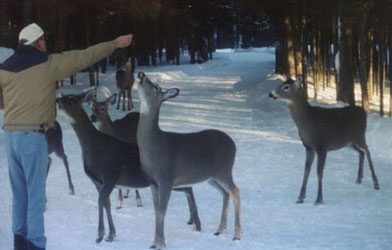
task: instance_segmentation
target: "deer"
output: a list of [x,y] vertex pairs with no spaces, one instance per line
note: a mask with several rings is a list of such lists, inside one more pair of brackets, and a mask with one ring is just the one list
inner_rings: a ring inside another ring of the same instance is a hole
[[127,100],[127,106],[128,110],[132,110],[130,109],[134,107],[132,99],[131,92],[134,82],[134,78],[131,67],[132,67],[130,59],[125,62],[121,62],[120,66],[116,72],[116,82],[118,90],[118,100],[117,109],[119,109],[120,105],[121,98],[123,97],[123,103],[122,110],[125,111],[125,103]]
[[[96,98],[91,98],[89,103],[92,113],[90,117],[92,121],[97,123],[99,131],[103,132],[128,143],[137,144],[136,134],[139,120],[140,114],[139,112],[130,112],[122,118],[114,121],[110,118],[109,111],[109,105],[114,105],[116,101],[116,94],[114,94],[102,101],[97,101]],[[195,206],[194,211],[190,210],[190,217],[188,221],[189,225],[195,224],[196,231],[201,231],[200,220],[198,216],[197,208]],[[195,205],[195,200],[192,188],[188,188],[188,192],[185,192],[188,202],[190,209],[194,203]],[[138,191],[136,189],[136,197],[138,206],[142,206],[141,198]],[[121,208],[123,199],[121,189],[119,189],[119,204],[117,208]],[[125,192],[129,193],[129,189]]]
[[366,143],[366,137],[367,115],[363,108],[355,106],[351,106],[340,108],[325,108],[313,106],[309,104],[303,87],[301,86],[302,76],[298,76],[296,80],[289,78],[285,81],[269,94],[269,97],[286,101],[288,105],[292,118],[298,130],[299,136],[306,151],[306,158],[304,175],[302,185],[298,199],[296,203],[299,204],[303,203],[306,196],[306,188],[308,179],[312,164],[316,153],[317,159],[318,192],[315,205],[323,204],[322,181],[325,164],[328,151],[337,150],[346,146],[350,146],[359,153],[359,167],[357,179],[358,184],[362,183],[364,158],[366,154],[372,176],[374,187],[377,191],[380,188],[371,158],[370,152]]
[[161,130],[158,123],[161,104],[166,101],[177,96],[180,90],[173,88],[163,91],[159,85],[150,81],[144,73],[140,72],[138,76],[140,80],[137,88],[141,105],[140,110],[140,117],[137,132],[137,141],[140,153],[141,167],[153,184],[151,185],[155,214],[155,236],[151,248],[161,249],[165,246],[164,227],[164,220],[172,188],[192,185],[206,181],[220,192],[223,197],[223,205],[220,223],[214,235],[220,235],[226,227],[229,208],[229,199],[232,195],[235,211],[235,231],[233,240],[240,240],[241,235],[240,214],[240,192],[234,183],[232,173],[236,151],[235,143],[227,134],[219,130],[210,129],[192,133],[182,133],[168,132]]
[[[95,90],[91,89],[76,95],[70,94],[56,98],[59,108],[68,118],[75,132],[81,147],[84,170],[95,186],[99,194],[98,203],[99,216],[98,217],[98,237],[95,241],[98,243],[102,241],[105,234],[105,229],[103,221],[103,210],[105,208],[109,226],[109,234],[105,240],[109,242],[113,241],[116,236],[116,232],[112,217],[110,203],[110,194],[115,187],[142,188],[150,186],[152,180],[146,176],[140,166],[139,150],[136,145],[127,143],[101,132],[96,129],[90,120],[82,105],[85,102],[89,102],[91,98],[95,98]],[[175,191],[189,192],[189,188],[181,188]],[[195,210],[197,204],[192,204],[191,212]]]
[[[69,188],[69,192],[72,196],[73,195],[75,194],[70,172],[69,167],[69,165],[66,154],[65,155],[62,139],[62,130],[60,125],[58,121],[55,121],[55,126],[47,129],[45,132],[46,140],[47,138],[48,148],[48,155],[52,154],[54,152],[58,157],[62,159],[66,170],[68,181]],[[48,160],[47,176],[48,176],[52,160],[50,156]]]
[[[109,111],[109,105],[115,104],[116,100],[117,94],[113,94],[104,101],[100,102],[97,101],[96,98],[92,98],[89,103],[92,113],[90,117],[93,122],[97,124],[98,130],[102,132],[110,135],[120,140],[124,141],[128,143],[136,144],[136,134],[137,126],[139,119],[139,112],[131,112],[122,118],[114,121],[110,118]],[[143,206],[140,195],[138,189],[135,190],[137,206],[141,207]],[[119,189],[119,200],[118,204],[117,209],[121,209],[123,205],[123,200],[122,189]],[[126,194],[123,198],[128,198],[129,190],[126,190]]]

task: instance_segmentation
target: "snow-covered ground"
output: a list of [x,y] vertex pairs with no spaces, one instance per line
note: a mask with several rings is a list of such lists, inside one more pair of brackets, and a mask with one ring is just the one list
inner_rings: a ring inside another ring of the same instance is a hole
[[[237,153],[233,175],[235,181],[241,192],[241,216],[243,232],[241,241],[233,242],[234,222],[233,207],[231,203],[227,230],[220,237],[212,236],[219,223],[222,203],[221,195],[206,183],[193,186],[202,225],[202,232],[196,232],[186,223],[189,213],[185,196],[177,191],[172,193],[165,221],[166,249],[222,249],[245,250],[254,249],[279,250],[328,249],[345,250],[349,249],[386,250],[392,248],[392,119],[369,114],[367,139],[381,188],[378,192],[373,187],[370,172],[366,161],[363,183],[359,185],[355,183],[358,169],[358,155],[354,150],[344,149],[329,153],[324,174],[324,205],[314,206],[317,190],[317,178],[314,164],[308,184],[308,194],[304,204],[295,205],[302,181],[305,158],[305,151],[299,139],[296,128],[290,116],[286,103],[270,100],[267,94],[282,81],[273,74],[275,52],[271,49],[253,49],[245,51],[222,50],[215,53],[212,61],[198,65],[183,64],[179,66],[165,65],[144,68],[139,66],[136,71],[144,71],[148,77],[165,88],[176,87],[181,89],[180,95],[163,104],[161,109],[160,126],[165,130],[184,132],[197,131],[208,128],[220,129],[228,133],[236,141]],[[117,190],[112,193],[112,211],[117,231],[117,237],[114,242],[96,244],[98,214],[96,189],[83,172],[80,147],[74,132],[65,118],[60,116],[64,137],[63,141],[69,161],[76,194],[69,196],[65,169],[60,159],[53,155],[53,165],[47,181],[47,210],[45,214],[46,232],[48,240],[47,249],[65,250],[116,249],[148,249],[154,235],[154,214],[150,188],[140,190],[144,207],[136,207],[134,193],[125,201],[123,210],[116,210]],[[12,249],[11,214],[11,194],[3,143],[3,132],[0,132],[0,250]],[[112,71],[100,77],[101,85],[116,92],[114,72]],[[88,82],[85,75],[79,74],[77,87],[64,87],[65,91],[78,91],[87,87]],[[126,113],[111,107],[112,117],[118,119]],[[137,93],[134,88],[135,112],[140,108]]]

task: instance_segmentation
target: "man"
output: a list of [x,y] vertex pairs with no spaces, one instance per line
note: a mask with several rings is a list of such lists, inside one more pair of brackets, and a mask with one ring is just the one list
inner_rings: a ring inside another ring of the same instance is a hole
[[37,24],[33,23],[23,28],[19,34],[19,45],[14,54],[3,63],[0,68],[0,86],[3,91],[4,115],[5,145],[9,168],[9,176],[13,197],[12,220],[12,230],[14,234],[14,250],[33,250],[46,249],[46,238],[44,234],[45,184],[48,156],[46,139],[44,133],[47,128],[54,126],[56,113],[55,106],[56,86],[55,82],[69,76],[110,55],[117,48],[123,48],[129,46],[132,42],[132,34],[121,36],[112,41],[101,43],[82,50],[69,51],[59,54],[48,54],[43,30]]

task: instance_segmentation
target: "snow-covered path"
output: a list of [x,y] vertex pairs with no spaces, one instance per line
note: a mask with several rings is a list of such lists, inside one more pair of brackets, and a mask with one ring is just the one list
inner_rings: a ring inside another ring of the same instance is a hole
[[[299,139],[285,103],[268,99],[268,93],[281,82],[272,75],[274,64],[274,50],[256,49],[247,51],[237,51],[225,50],[214,53],[214,59],[204,64],[175,66],[169,65],[148,68],[138,67],[136,71],[144,71],[149,78],[165,88],[178,87],[181,91],[179,96],[163,104],[160,117],[160,125],[165,130],[184,132],[197,131],[208,128],[220,129],[232,136],[237,146],[237,155],[234,170],[234,180],[241,191],[241,214],[243,233],[241,241],[232,242],[234,227],[233,207],[231,203],[227,231],[217,238],[213,234],[219,223],[222,201],[220,194],[207,184],[200,184],[194,187],[194,191],[202,225],[202,232],[196,232],[186,224],[189,214],[185,195],[173,191],[165,221],[166,249],[234,249],[276,249],[289,250],[310,249],[349,249],[386,250],[392,248],[392,186],[391,182],[392,176],[392,121],[369,114],[368,121],[368,142],[381,187],[379,191],[374,190],[367,163],[362,186],[355,184],[358,165],[358,155],[350,149],[345,149],[328,154],[324,177],[324,206],[313,206],[317,190],[315,165],[309,179],[307,200],[301,205],[295,204],[302,181],[305,151]],[[46,234],[48,238],[48,249],[64,250],[115,249],[148,249],[154,234],[154,214],[150,189],[140,189],[144,207],[136,207],[133,191],[121,211],[115,209],[117,190],[112,195],[112,210],[118,235],[114,242],[95,243],[97,232],[97,191],[83,172],[80,148],[74,132],[64,117],[58,117],[63,129],[65,150],[69,158],[76,196],[68,195],[66,175],[61,160],[53,156],[53,165],[47,183]],[[0,133],[0,250],[12,249],[11,216],[11,194],[8,181],[8,171],[4,153],[3,133]],[[101,75],[101,84],[115,93],[114,72]],[[88,82],[82,74],[78,79],[79,85],[71,91],[77,91],[86,87]],[[119,118],[125,114],[112,108],[112,117]],[[139,107],[136,89],[134,91],[136,111]],[[72,87],[66,86],[65,90],[70,91]]]

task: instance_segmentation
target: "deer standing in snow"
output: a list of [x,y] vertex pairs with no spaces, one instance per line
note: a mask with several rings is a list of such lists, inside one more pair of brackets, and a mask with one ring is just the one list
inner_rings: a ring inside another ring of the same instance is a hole
[[328,151],[339,149],[346,146],[350,146],[359,153],[359,168],[358,172],[357,183],[361,183],[363,176],[363,166],[365,154],[366,154],[371,172],[375,189],[379,189],[379,184],[376,176],[368,147],[366,143],[366,122],[367,116],[365,111],[359,107],[329,108],[314,107],[309,104],[305,96],[305,90],[299,85],[302,81],[302,77],[298,77],[296,81],[289,78],[268,95],[272,98],[284,100],[288,102],[291,115],[298,129],[299,135],[306,150],[306,159],[304,177],[299,197],[296,203],[303,203],[306,195],[306,187],[312,163],[317,153],[317,162],[318,192],[315,204],[323,204],[322,185],[323,172]]
[[[110,195],[115,186],[119,187],[140,188],[147,187],[151,184],[151,180],[144,174],[140,166],[139,150],[137,146],[132,144],[126,143],[111,136],[101,132],[96,129],[91,122],[82,105],[83,102],[88,102],[95,97],[95,90],[91,90],[77,95],[66,95],[56,99],[60,108],[70,119],[71,124],[78,138],[82,152],[82,158],[86,175],[90,178],[96,187],[99,194],[98,205],[99,211],[98,234],[97,243],[102,241],[105,233],[103,218],[103,210],[105,207],[109,225],[109,234],[106,240],[113,241],[116,235],[116,231],[114,225],[111,213],[110,202]],[[182,188],[177,190],[188,194],[190,188]],[[191,212],[195,210],[197,204],[192,204]]]
[[[96,98],[92,98],[89,104],[91,109],[92,113],[90,117],[93,122],[97,124],[99,131],[105,133],[125,142],[130,143],[136,145],[136,134],[137,126],[139,119],[139,112],[131,112],[122,118],[114,121],[110,118],[109,111],[109,104],[111,105],[115,104],[117,95],[113,94],[104,101],[100,102],[96,101]],[[119,189],[119,202],[117,207],[118,209],[122,208],[123,202],[123,195],[122,189]],[[137,206],[142,207],[142,203],[140,195],[137,189],[135,190]],[[130,189],[124,191],[126,192],[125,198],[127,198]]]
[[[90,105],[92,113],[91,119],[98,124],[99,130],[116,138],[125,142],[137,145],[137,141],[136,137],[138,124],[140,115],[139,112],[131,112],[122,118],[114,121],[110,118],[109,111],[109,104],[115,104],[116,98],[116,94],[114,94],[105,100],[101,102],[99,102],[94,98],[90,100]],[[198,216],[197,207],[192,204],[196,204],[192,188],[188,188],[185,193],[187,198],[190,210],[190,216],[188,224],[195,224],[195,229],[200,232],[201,229],[200,220]],[[138,206],[142,206],[140,196],[138,191],[136,189],[136,195]],[[122,205],[122,193],[120,188],[119,191],[119,207],[123,206]]]
[[123,97],[123,105],[122,109],[124,112],[125,108],[125,102],[127,102],[128,111],[129,110],[134,107],[133,106],[131,92],[134,82],[134,78],[131,67],[131,61],[127,60],[126,63],[122,63],[120,67],[118,69],[115,76],[116,78],[117,85],[118,91],[118,100],[117,109],[119,109],[120,105],[121,98]]
[[205,130],[200,132],[180,134],[162,131],[159,127],[158,122],[161,103],[178,95],[179,90],[174,88],[164,91],[156,84],[151,82],[144,73],[139,73],[140,81],[138,85],[138,90],[141,106],[139,123],[137,133],[137,140],[140,152],[141,166],[144,171],[154,183],[151,187],[153,196],[155,213],[155,236],[151,248],[161,249],[165,246],[164,229],[164,219],[172,188],[192,185],[206,181],[223,194],[223,206],[220,224],[215,234],[219,236],[226,227],[230,195],[232,195],[235,209],[235,227],[234,240],[239,240],[241,236],[240,213],[240,193],[233,181],[232,172],[236,151],[235,143],[227,134],[218,130]]

